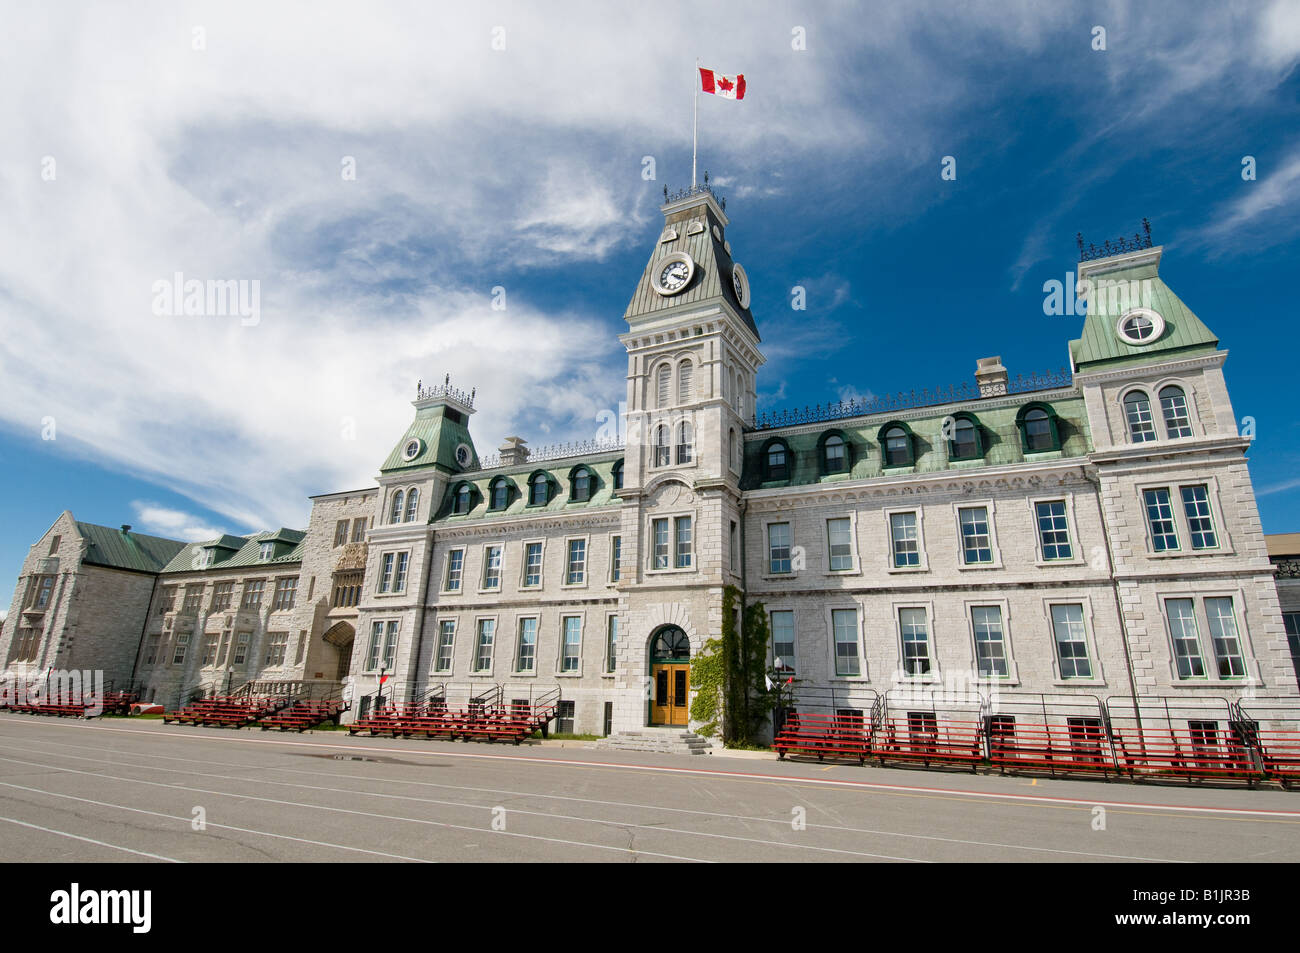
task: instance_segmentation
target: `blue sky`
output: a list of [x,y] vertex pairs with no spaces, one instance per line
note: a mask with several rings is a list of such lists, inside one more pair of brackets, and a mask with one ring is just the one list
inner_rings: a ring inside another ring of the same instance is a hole
[[[760,410],[971,380],[976,358],[999,353],[1013,375],[1062,367],[1082,319],[1043,314],[1044,282],[1064,279],[1077,262],[1075,232],[1094,242],[1136,232],[1145,215],[1165,253],[1161,275],[1232,352],[1225,369],[1237,416],[1257,421],[1251,465],[1266,532],[1300,531],[1300,421],[1277,396],[1292,371],[1295,245],[1300,228],[1300,8],[1296,3],[986,4],[886,4],[433,5],[143,4],[112,12],[73,4],[9,14],[0,45],[0,327],[0,580],[14,579],[27,548],[65,507],[84,520],[186,538],[305,523],[309,494],[365,486],[406,425],[417,378],[478,388],[473,430],[481,453],[517,432],[535,445],[591,437],[624,396],[623,311],[658,234],[661,189],[689,183],[693,65],[747,74],[743,103],[700,97],[700,163],[727,197],[732,248],[749,273],[768,365],[759,372]],[[258,318],[155,314],[154,282],[185,277],[260,282]],[[807,288],[807,311],[791,310],[792,287]],[[956,159],[956,180],[940,178],[943,156]],[[506,310],[492,310],[492,288],[506,288]],[[1242,179],[1243,157],[1255,157],[1256,179]]]

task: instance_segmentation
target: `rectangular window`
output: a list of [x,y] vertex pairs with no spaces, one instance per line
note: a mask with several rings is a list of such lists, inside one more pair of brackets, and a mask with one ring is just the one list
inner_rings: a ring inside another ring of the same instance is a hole
[[793,673],[796,669],[796,657],[794,612],[789,610],[778,610],[770,612],[770,621],[773,657],[773,665],[776,671]]
[[992,562],[991,540],[988,519],[987,507],[971,507],[959,509],[959,519],[961,531],[964,563],[968,565],[986,564]]
[[611,540],[611,581],[615,583],[619,582],[621,578],[621,536],[613,536]]
[[844,571],[853,569],[851,526],[851,520],[846,517],[827,520],[827,526],[829,561],[829,567],[831,571]]
[[[148,640],[145,663],[151,665],[155,663],[158,655],[158,650],[161,643],[161,635],[151,635]],[[28,629],[22,629],[19,634],[30,633],[34,630]],[[20,661],[25,657],[23,653],[19,653],[16,657]]]
[[1223,679],[1244,677],[1246,673],[1233,605],[1233,600],[1229,597],[1205,598],[1205,609],[1219,675]]
[[[203,584],[190,584],[185,587],[185,597],[183,607],[185,612],[197,612],[201,604]],[[257,586],[258,601],[260,604],[260,597],[261,587],[259,582]],[[44,590],[41,597],[48,601],[48,594]],[[245,589],[247,600],[248,585]]]
[[1073,559],[1072,547],[1070,542],[1066,512],[1066,505],[1064,501],[1039,502],[1035,505],[1039,540],[1043,561]]
[[444,590],[451,592],[460,590],[463,570],[464,550],[457,549],[449,552],[447,556],[447,566]]
[[541,585],[542,575],[542,542],[532,542],[525,545],[525,566],[524,587],[536,587]]
[[245,631],[237,633],[235,651],[232,660],[232,664],[244,664],[246,660],[249,646],[251,639],[251,632]]
[[928,675],[931,669],[926,612],[924,608],[900,608],[899,613],[899,621],[902,644],[902,656],[904,672],[910,676]]
[[338,547],[343,545],[348,541],[349,524],[349,520],[341,520],[336,523],[336,531],[334,539],[334,547]]
[[1156,553],[1180,549],[1168,487],[1144,490],[1144,500],[1153,549]]
[[288,639],[288,632],[268,632],[267,637],[267,651],[265,661],[266,666],[282,666],[285,661]]
[[243,594],[242,607],[247,608],[258,608],[261,604],[265,581],[263,580],[256,580],[245,584]]
[[391,592],[396,553],[386,553],[382,555],[381,564],[381,573],[378,588],[378,592],[383,593]]
[[216,633],[204,635],[203,650],[201,665],[205,666],[210,666],[215,662],[217,650],[218,636]]
[[230,630],[224,630],[221,634],[220,646],[217,661],[217,666],[224,666],[228,655],[231,635]]
[[579,659],[581,632],[581,617],[569,616],[563,618],[563,643],[561,661],[561,672],[577,672],[579,668]]
[[890,520],[893,560],[894,568],[916,567],[920,565],[919,540],[917,516],[916,512],[891,513]]
[[351,607],[358,604],[363,577],[363,573],[358,571],[337,574],[334,579],[333,592],[331,603],[331,607]]
[[1206,674],[1203,661],[1192,599],[1170,599],[1165,602],[1167,616],[1172,637],[1177,674],[1179,679],[1204,678]]
[[1051,606],[1054,636],[1062,679],[1093,677],[1088,656],[1083,616],[1083,607],[1079,604],[1061,604]]
[[390,620],[387,624],[387,632],[383,652],[382,667],[387,670],[392,670],[394,666],[399,622]]
[[1181,494],[1193,550],[1217,548],[1217,538],[1215,533],[1209,503],[1208,488],[1205,484],[1181,487]]
[[688,516],[675,518],[675,568],[690,568],[692,564],[692,519]]
[[187,649],[190,638],[190,633],[181,633],[176,636],[173,664],[180,664],[184,662]]
[[585,539],[575,539],[568,542],[568,557],[566,575],[566,583],[570,585],[579,585],[585,583],[586,543]]
[[733,572],[739,572],[740,554],[740,550],[738,538],[738,527],[736,521],[731,521],[729,538],[730,544],[730,567]]
[[162,598],[159,607],[159,614],[161,615],[174,610],[178,587],[174,586],[164,587]]
[[355,543],[364,542],[365,534],[367,527],[367,519],[362,517],[352,520],[352,532],[351,541]]
[[606,672],[612,672],[616,671],[617,655],[618,627],[618,617],[611,615],[607,620],[606,657]]
[[277,579],[273,602],[273,610],[286,610],[294,608],[296,597],[296,589],[298,582],[296,577]]
[[376,620],[372,625],[372,630],[367,652],[367,663],[366,667],[368,671],[378,670],[383,637],[384,623]]
[[972,622],[975,641],[978,672],[982,677],[1007,677],[1009,673],[1006,651],[1001,606],[977,606],[972,608]]
[[501,574],[502,546],[498,545],[491,545],[486,547],[485,551],[483,585],[483,589],[494,590],[500,588]]
[[652,567],[657,570],[669,568],[669,521],[665,519],[654,519],[652,523]]
[[791,529],[789,523],[773,523],[768,526],[769,566],[769,571],[773,574],[788,573],[792,572],[791,549]]
[[234,585],[233,581],[217,584],[214,589],[214,593],[212,601],[212,611],[218,611],[229,609],[232,603]]
[[834,637],[836,674],[842,676],[856,676],[860,674],[857,632],[857,612],[853,609],[834,609],[832,613],[832,624]]
[[452,668],[452,656],[454,644],[455,620],[444,620],[440,622],[439,633],[439,639],[435,664],[434,672],[450,672]]
[[516,671],[521,672],[534,672],[536,655],[537,617],[519,619],[519,637],[517,651]]
[[493,647],[496,623],[495,619],[480,619],[478,623],[478,631],[474,667],[475,672],[490,671],[492,664]]

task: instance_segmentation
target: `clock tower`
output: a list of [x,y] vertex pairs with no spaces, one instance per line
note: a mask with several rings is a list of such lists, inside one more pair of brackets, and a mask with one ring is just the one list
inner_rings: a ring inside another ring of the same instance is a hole
[[630,690],[649,678],[649,713],[638,703],[619,710],[616,727],[623,731],[649,724],[684,724],[684,712],[665,704],[664,691],[673,692],[676,678],[664,678],[666,646],[689,644],[691,657],[721,631],[723,588],[741,584],[741,478],[744,430],[754,413],[756,371],[765,361],[759,349],[760,337],[750,309],[751,295],[748,274],[734,259],[724,203],[707,184],[665,195],[664,222],[624,316],[629,330],[619,337],[628,354],[625,468],[624,472],[620,593],[619,671],[630,680],[623,687]]

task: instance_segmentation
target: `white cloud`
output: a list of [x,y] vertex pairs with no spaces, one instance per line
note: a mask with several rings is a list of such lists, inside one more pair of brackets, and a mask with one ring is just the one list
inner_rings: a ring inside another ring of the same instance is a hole
[[193,514],[144,501],[132,501],[132,506],[139,524],[136,529],[150,535],[158,535],[184,541],[198,541],[216,538],[226,533],[227,529],[208,526]]
[[1197,243],[1221,247],[1225,253],[1234,249],[1223,240],[1228,236],[1248,232],[1260,241],[1253,245],[1281,243],[1300,231],[1300,218],[1295,214],[1300,205],[1300,149],[1295,149],[1274,171],[1260,170],[1260,177],[1254,181],[1242,181],[1238,187],[1242,192],[1241,196],[1218,209],[1210,222],[1198,235]]

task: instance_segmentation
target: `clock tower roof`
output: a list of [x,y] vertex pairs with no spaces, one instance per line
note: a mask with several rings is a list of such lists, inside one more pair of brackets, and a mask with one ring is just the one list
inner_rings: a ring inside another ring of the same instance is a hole
[[456,473],[478,467],[478,459],[468,427],[468,418],[473,412],[474,392],[467,394],[450,385],[449,376],[443,384],[425,387],[422,382],[417,385],[417,399],[412,402],[416,410],[415,418],[380,468],[381,474],[435,467],[446,472]]
[[[665,188],[666,203],[662,206],[665,223],[625,313],[625,319],[634,329],[648,324],[667,323],[679,315],[699,311],[710,306],[719,306],[728,312],[758,340],[760,336],[750,309],[748,277],[732,258],[727,232],[729,224],[724,203],[707,183],[669,194]],[[674,269],[669,268],[674,260],[686,263]],[[685,285],[677,286],[684,276]]]

